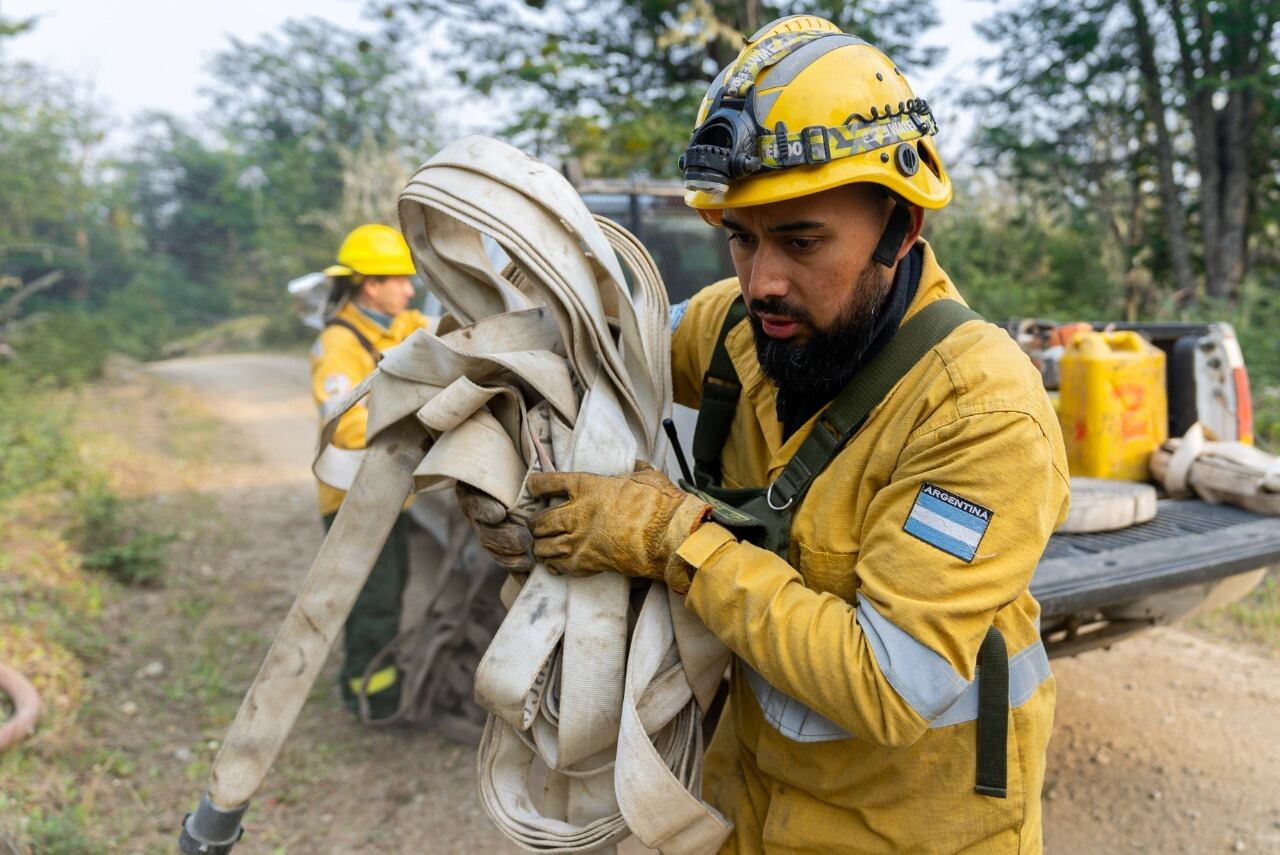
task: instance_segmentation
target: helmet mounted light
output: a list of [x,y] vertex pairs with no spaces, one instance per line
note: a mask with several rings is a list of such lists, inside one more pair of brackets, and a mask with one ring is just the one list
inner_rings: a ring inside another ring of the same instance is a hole
[[759,142],[762,130],[755,116],[753,87],[741,98],[726,98],[724,88],[718,94],[707,119],[694,132],[685,153],[680,158],[679,165],[684,174],[685,188],[723,197],[733,181],[760,171],[762,165]]

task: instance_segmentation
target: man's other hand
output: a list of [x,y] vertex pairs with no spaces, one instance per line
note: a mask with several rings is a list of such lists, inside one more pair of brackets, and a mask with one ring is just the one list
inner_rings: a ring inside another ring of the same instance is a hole
[[535,564],[531,549],[533,539],[528,529],[511,518],[507,508],[495,498],[468,485],[458,482],[455,492],[461,509],[477,533],[479,541],[499,565],[510,572],[530,572]]

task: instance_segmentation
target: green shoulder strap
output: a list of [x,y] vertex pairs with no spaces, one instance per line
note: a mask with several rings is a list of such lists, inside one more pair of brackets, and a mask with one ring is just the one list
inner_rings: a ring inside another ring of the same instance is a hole
[[810,484],[858,429],[869,414],[913,366],[957,327],[970,320],[982,320],[981,316],[954,300],[939,300],[926,306],[903,324],[885,348],[856,373],[831,404],[819,417],[811,432],[768,490],[767,501],[771,510],[782,511],[791,508],[800,500]]
[[326,323],[326,327],[334,326],[344,328],[353,334],[362,347],[373,359],[375,364],[381,361],[382,354],[356,326],[345,319],[339,318],[332,318]]
[[747,316],[746,304],[739,295],[731,304],[721,328],[711,360],[703,379],[702,398],[692,444],[695,483],[701,488],[719,485],[721,476],[721,455],[728,438],[742,389],[740,380],[727,351],[726,340],[729,333]]

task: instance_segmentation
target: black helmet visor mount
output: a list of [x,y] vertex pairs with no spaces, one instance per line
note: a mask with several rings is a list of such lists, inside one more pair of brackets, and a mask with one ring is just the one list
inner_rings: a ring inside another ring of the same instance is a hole
[[695,129],[685,152],[679,162],[687,189],[723,197],[732,182],[762,170],[759,140],[764,131],[754,113],[754,87],[748,89],[742,98],[726,98],[726,90],[722,87],[710,109],[706,120]]

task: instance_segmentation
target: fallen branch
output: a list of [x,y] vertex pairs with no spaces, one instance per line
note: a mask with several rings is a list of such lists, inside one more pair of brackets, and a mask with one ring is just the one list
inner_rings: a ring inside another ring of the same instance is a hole
[[0,309],[0,324],[6,324],[16,318],[19,309],[24,301],[34,295],[51,287],[61,281],[65,274],[64,270],[56,270],[45,274],[28,284],[21,286],[17,292]]

